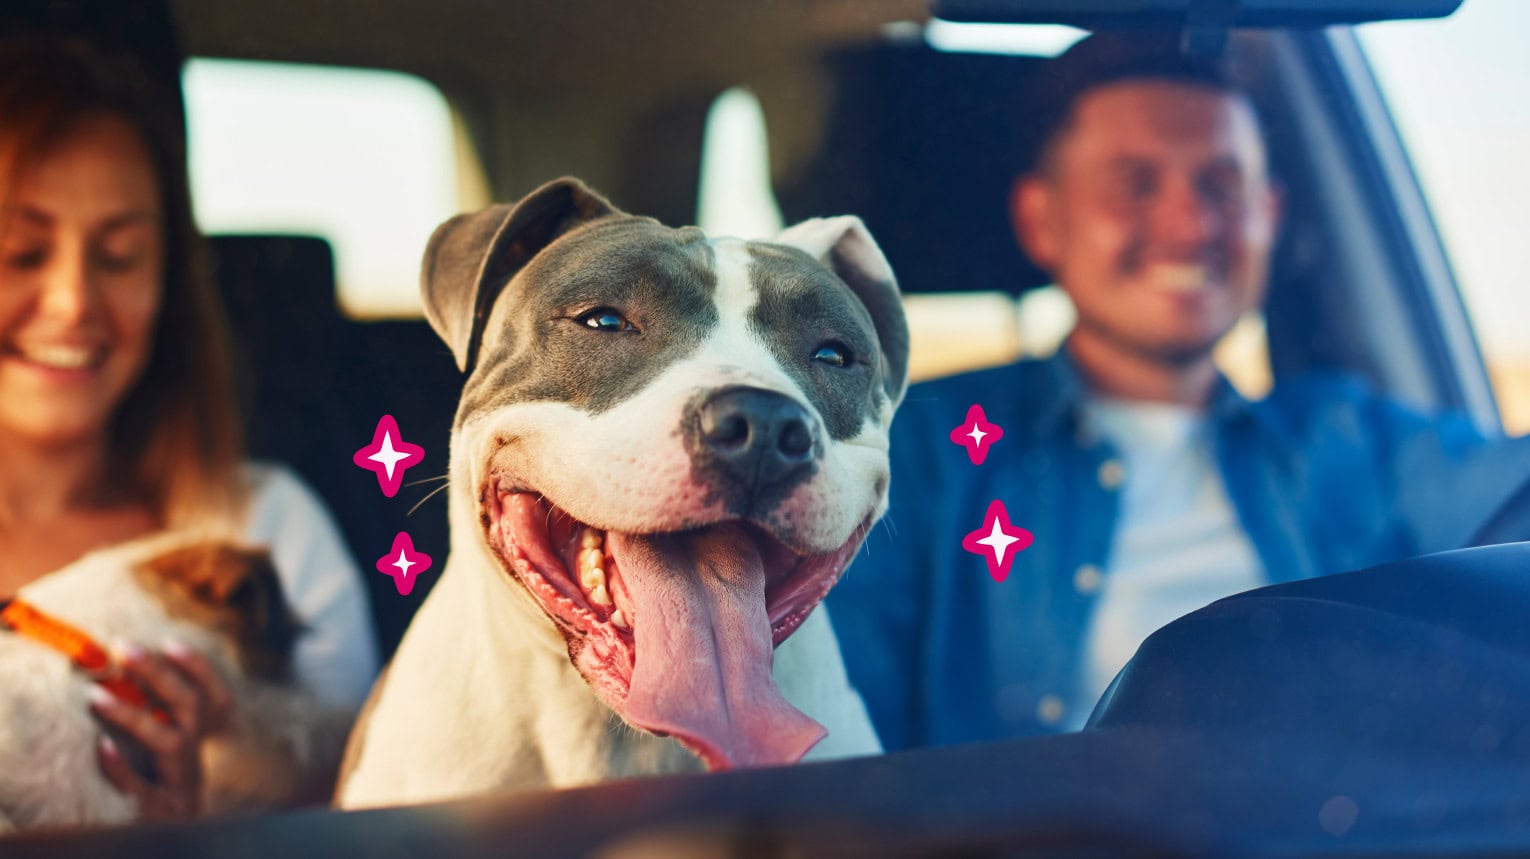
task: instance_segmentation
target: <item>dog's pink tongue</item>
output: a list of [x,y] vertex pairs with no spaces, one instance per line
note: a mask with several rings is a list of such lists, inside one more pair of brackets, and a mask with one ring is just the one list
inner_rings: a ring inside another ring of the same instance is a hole
[[701,757],[709,769],[794,763],[827,734],[824,727],[792,706],[781,694],[772,676],[773,646],[765,599],[765,570],[754,544],[738,526],[726,525],[683,534],[640,536],[608,533],[608,545],[631,601],[636,661],[622,715],[636,727],[673,735]]

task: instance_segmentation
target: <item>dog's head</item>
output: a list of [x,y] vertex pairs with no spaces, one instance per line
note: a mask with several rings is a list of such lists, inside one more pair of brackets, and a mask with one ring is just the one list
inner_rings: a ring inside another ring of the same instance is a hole
[[286,602],[277,573],[266,550],[240,547],[223,541],[209,540],[179,546],[143,559],[132,570],[142,590],[157,598],[168,617],[197,624],[224,637],[230,646],[242,672],[275,684],[289,681],[293,648],[301,628]]
[[696,228],[673,229],[620,211],[573,179],[546,185],[520,202],[449,220],[436,231],[426,251],[422,286],[428,317],[468,375],[455,423],[452,475],[477,509],[480,543],[560,632],[572,662],[601,699],[633,726],[676,737],[711,767],[796,760],[822,736],[822,727],[784,702],[771,677],[772,648],[791,634],[826,594],[886,505],[888,428],[906,384],[908,334],[893,274],[870,235],[853,216],[807,221],[764,243],[709,238]]

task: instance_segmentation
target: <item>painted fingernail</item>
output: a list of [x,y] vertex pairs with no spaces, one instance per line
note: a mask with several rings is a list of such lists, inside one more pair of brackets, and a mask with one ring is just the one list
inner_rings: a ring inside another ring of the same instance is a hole
[[134,642],[120,639],[113,643],[113,648],[122,660],[129,661],[135,661],[140,660],[145,656],[145,651]]
[[162,647],[166,654],[179,658],[186,658],[194,656],[194,651],[180,640],[168,637],[163,640]]
[[99,707],[108,708],[116,706],[119,702],[117,698],[108,690],[98,685],[91,685],[88,690],[88,697],[91,703]]

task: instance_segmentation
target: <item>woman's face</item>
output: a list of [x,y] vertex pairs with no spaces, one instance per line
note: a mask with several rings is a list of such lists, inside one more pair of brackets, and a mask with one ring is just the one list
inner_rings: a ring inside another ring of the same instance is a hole
[[0,226],[0,436],[50,447],[104,441],[110,418],[147,363],[162,291],[164,246],[162,203],[152,162],[140,136],[125,121],[107,114],[79,120],[0,196],[12,202],[12,216]]

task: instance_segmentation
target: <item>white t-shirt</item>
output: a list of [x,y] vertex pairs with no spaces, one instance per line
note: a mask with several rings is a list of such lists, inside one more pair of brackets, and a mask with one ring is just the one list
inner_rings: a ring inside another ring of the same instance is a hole
[[294,665],[296,678],[326,703],[359,709],[375,678],[378,660],[365,590],[360,574],[330,514],[314,493],[294,474],[284,467],[251,463],[243,471],[251,493],[244,538],[269,550],[288,603],[305,628],[295,644]]
[[1263,567],[1233,508],[1215,458],[1210,425],[1200,411],[1182,406],[1098,397],[1086,402],[1081,417],[1087,429],[1114,444],[1124,467],[1117,524],[1093,614],[1089,624],[1081,668],[1080,699],[1071,726],[1080,728],[1111,681],[1151,633],[1173,620],[1221,598],[1266,584]]

